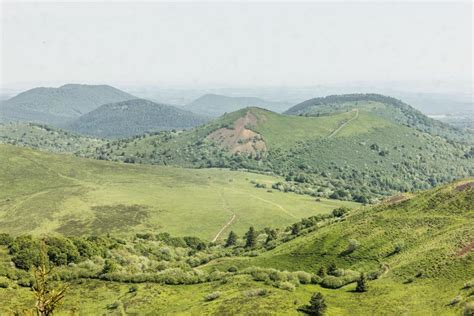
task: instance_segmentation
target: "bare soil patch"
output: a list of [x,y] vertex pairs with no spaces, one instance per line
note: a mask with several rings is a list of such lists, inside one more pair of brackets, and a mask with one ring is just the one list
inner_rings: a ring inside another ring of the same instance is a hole
[[474,188],[474,182],[470,181],[472,182],[469,182],[463,183],[455,187],[455,190],[459,192],[460,191],[468,190],[469,189]]
[[474,250],[474,241],[472,241],[458,251],[457,255],[460,256],[460,257],[465,255]]
[[240,118],[233,123],[233,128],[222,128],[215,131],[208,135],[207,138],[217,142],[227,149],[232,153],[243,153],[255,156],[260,153],[266,152],[266,145],[261,134],[255,132],[247,127],[256,126],[259,120],[254,114],[249,111],[245,116]]

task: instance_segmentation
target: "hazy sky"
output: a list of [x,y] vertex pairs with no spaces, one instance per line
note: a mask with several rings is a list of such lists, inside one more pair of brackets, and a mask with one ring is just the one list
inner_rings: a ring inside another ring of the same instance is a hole
[[188,85],[285,85],[292,86],[351,81],[427,80],[432,81],[472,81],[472,6],[471,2],[457,3],[404,3],[400,4],[380,3],[223,3],[129,3],[2,3],[1,37],[2,86],[31,81],[40,84],[75,82],[86,83],[122,83]]

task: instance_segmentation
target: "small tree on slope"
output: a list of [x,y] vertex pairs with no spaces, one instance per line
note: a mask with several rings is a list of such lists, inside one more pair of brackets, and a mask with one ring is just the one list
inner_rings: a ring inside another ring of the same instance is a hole
[[323,295],[319,292],[315,292],[312,296],[310,300],[309,305],[304,306],[299,308],[299,310],[309,315],[315,315],[319,316],[324,315],[325,312],[327,308]]
[[253,226],[251,226],[245,236],[246,242],[245,247],[248,248],[253,248],[256,246],[257,240],[257,234]]
[[227,239],[226,242],[225,246],[228,247],[235,245],[237,241],[237,236],[232,230],[229,234]]
[[364,273],[361,273],[360,277],[357,281],[356,292],[366,292],[367,290],[367,279]]

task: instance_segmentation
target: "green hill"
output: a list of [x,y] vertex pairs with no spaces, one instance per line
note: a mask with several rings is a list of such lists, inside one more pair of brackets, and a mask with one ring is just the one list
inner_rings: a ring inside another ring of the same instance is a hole
[[169,105],[159,104],[143,99],[135,99],[115,103],[105,104],[94,110],[83,115],[66,126],[66,128],[82,134],[100,137],[112,138],[127,137],[142,134],[146,132],[153,132],[165,130],[180,129],[187,129],[205,123],[208,119],[195,114]]
[[282,102],[273,102],[254,97],[232,97],[214,94],[206,94],[184,106],[184,108],[198,114],[213,117],[217,117],[227,113],[233,112],[248,107],[258,107],[265,108],[272,111],[281,112],[289,108],[289,104]]
[[55,125],[59,126],[97,108],[101,105],[109,103],[134,99],[137,98],[127,93],[107,85],[93,85],[67,84],[57,88],[36,88],[23,92],[12,98],[1,102],[0,107],[0,122],[23,121],[36,122]]
[[0,145],[0,232],[15,234],[25,234],[60,233],[66,235],[101,234],[112,233],[127,236],[132,234],[164,231],[176,235],[193,235],[211,241],[221,229],[218,239],[230,229],[242,233],[251,225],[261,228],[267,225],[284,226],[301,218],[313,215],[327,213],[342,205],[353,207],[356,203],[327,200],[316,202],[311,197],[273,192],[256,187],[254,183],[269,184],[282,180],[275,177],[216,169],[208,170],[191,170],[179,168],[147,166],[113,163],[78,158],[66,155],[56,155],[8,145]]
[[371,199],[395,193],[429,188],[438,184],[473,175],[473,160],[472,145],[452,141],[399,123],[373,112],[371,108],[362,107],[348,111],[316,117],[282,115],[258,108],[248,108],[227,114],[208,124],[189,131],[175,133],[170,132],[138,137],[127,140],[118,140],[100,148],[93,156],[96,158],[139,163],[173,165],[202,168],[213,167],[242,168],[257,171],[271,172],[285,177],[286,183],[274,183],[273,188],[283,191],[293,191],[317,196],[366,202]]
[[36,123],[9,123],[5,124],[0,124],[0,144],[9,144],[24,147],[43,150],[55,153],[74,153],[82,157],[87,151],[88,155],[95,152],[96,148],[106,144],[106,140],[83,136],[58,128]]
[[415,128],[421,131],[436,135],[442,136],[452,140],[470,142],[474,142],[474,134],[461,129],[458,129],[428,117],[404,102],[391,97],[377,94],[347,94],[343,95],[333,95],[321,98],[316,98],[308,100],[294,106],[286,111],[285,114],[293,115],[316,116],[321,116],[350,111],[356,109],[363,110],[391,121],[395,123]]
[[[298,315],[298,308],[307,303],[314,292],[322,292],[328,308],[326,315],[461,315],[468,315],[473,310],[474,266],[474,179],[467,179],[421,193],[393,197],[376,206],[308,218],[283,230],[268,228],[256,231],[256,243],[250,248],[245,246],[246,239],[238,237],[235,244],[225,248],[222,242],[207,244],[191,238],[175,238],[162,234],[138,234],[132,238],[118,238],[113,236],[74,238],[46,237],[48,256],[59,278],[69,285],[64,302],[57,314],[66,316],[74,310],[84,314],[111,313],[142,314],[273,314]],[[0,292],[5,301],[0,307],[1,313],[10,313],[33,308],[34,302],[29,286],[31,275],[25,270],[34,260],[37,240],[26,237],[14,238],[1,234],[0,257]],[[362,272],[366,275],[366,292],[356,292],[356,283]]]

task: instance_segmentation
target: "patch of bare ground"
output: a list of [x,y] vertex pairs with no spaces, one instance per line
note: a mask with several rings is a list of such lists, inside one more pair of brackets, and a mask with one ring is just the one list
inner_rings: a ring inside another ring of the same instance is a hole
[[474,250],[474,241],[472,241],[458,251],[457,254],[457,255],[461,257],[465,255]]
[[460,191],[468,190],[469,189],[474,188],[474,183],[473,181],[469,181],[471,182],[462,183],[456,186],[455,189],[455,190],[459,192]]
[[389,205],[394,205],[410,199],[411,199],[411,196],[405,194],[403,195],[398,195],[387,198],[384,202]]
[[233,123],[233,128],[221,128],[209,134],[207,138],[216,142],[217,142],[227,149],[232,153],[241,153],[250,154],[253,156],[266,152],[266,146],[265,142],[260,134],[253,131],[246,127],[256,126],[258,122],[264,118],[258,118],[252,113],[248,111],[245,116],[240,118]]

